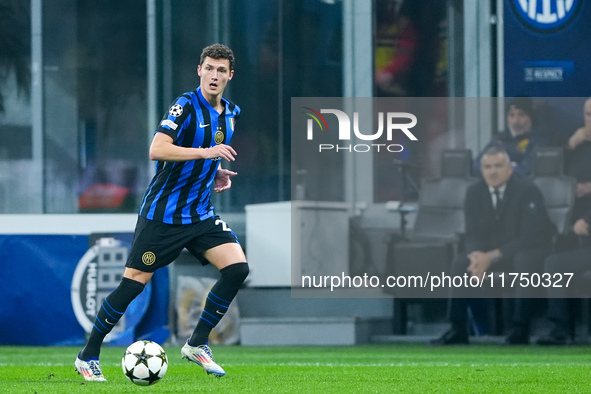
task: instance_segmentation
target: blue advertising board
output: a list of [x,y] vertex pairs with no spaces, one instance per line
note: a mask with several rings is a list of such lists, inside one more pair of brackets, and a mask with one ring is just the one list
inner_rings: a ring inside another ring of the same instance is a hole
[[509,97],[524,95],[532,97],[585,97],[590,95],[591,79],[591,58],[589,54],[591,47],[591,2],[580,0],[504,0],[504,96]]
[[[83,345],[94,315],[104,295],[117,285],[123,270],[121,259],[114,257],[128,253],[125,242],[108,245],[96,245],[89,241],[93,236],[80,235],[17,234],[13,235],[0,235],[0,276],[3,280],[0,289],[0,345]],[[124,319],[111,336],[109,343],[115,345],[126,345],[136,340],[148,338],[161,343],[167,339],[169,332],[167,328],[168,322],[169,282],[168,270],[162,269],[155,274],[148,289],[129,307]],[[115,238],[131,241],[132,234],[115,234]]]

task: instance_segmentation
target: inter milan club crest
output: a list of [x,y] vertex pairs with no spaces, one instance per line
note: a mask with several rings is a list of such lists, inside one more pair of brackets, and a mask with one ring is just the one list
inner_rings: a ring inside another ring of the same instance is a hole
[[149,266],[155,263],[156,259],[156,257],[154,253],[150,251],[146,251],[142,256],[142,261],[145,265]]
[[224,142],[224,136],[223,132],[219,129],[215,132],[214,140],[216,144],[220,144]]
[[584,1],[582,0],[514,0],[509,3],[511,3],[514,13],[524,26],[538,33],[546,33],[551,34],[562,30],[569,26],[577,17]]

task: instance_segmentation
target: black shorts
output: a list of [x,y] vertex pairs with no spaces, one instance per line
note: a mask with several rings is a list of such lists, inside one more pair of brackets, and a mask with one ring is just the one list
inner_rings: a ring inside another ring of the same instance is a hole
[[140,216],[137,222],[132,247],[125,266],[145,272],[152,272],[171,263],[180,255],[181,251],[185,248],[205,265],[209,263],[203,256],[204,252],[216,246],[227,243],[239,243],[236,235],[218,215],[198,223],[183,225],[173,225],[147,219]]

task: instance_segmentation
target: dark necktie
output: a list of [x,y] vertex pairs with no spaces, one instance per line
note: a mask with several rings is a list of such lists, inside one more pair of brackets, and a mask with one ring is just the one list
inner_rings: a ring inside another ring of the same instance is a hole
[[497,215],[500,211],[502,206],[502,201],[501,194],[499,189],[494,189],[494,194],[496,199],[495,212]]

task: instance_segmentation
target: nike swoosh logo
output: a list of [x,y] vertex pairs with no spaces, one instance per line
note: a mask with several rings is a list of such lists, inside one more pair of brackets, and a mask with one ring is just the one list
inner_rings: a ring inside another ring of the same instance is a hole
[[199,126],[200,128],[204,128],[210,125],[211,124],[206,124],[204,125],[200,123]]
[[221,312],[218,310],[216,310],[216,314],[217,313],[221,315],[224,315],[225,313],[226,312]]
[[110,325],[114,325],[117,323],[112,323],[107,320],[109,319],[105,319],[105,322],[109,324]]

